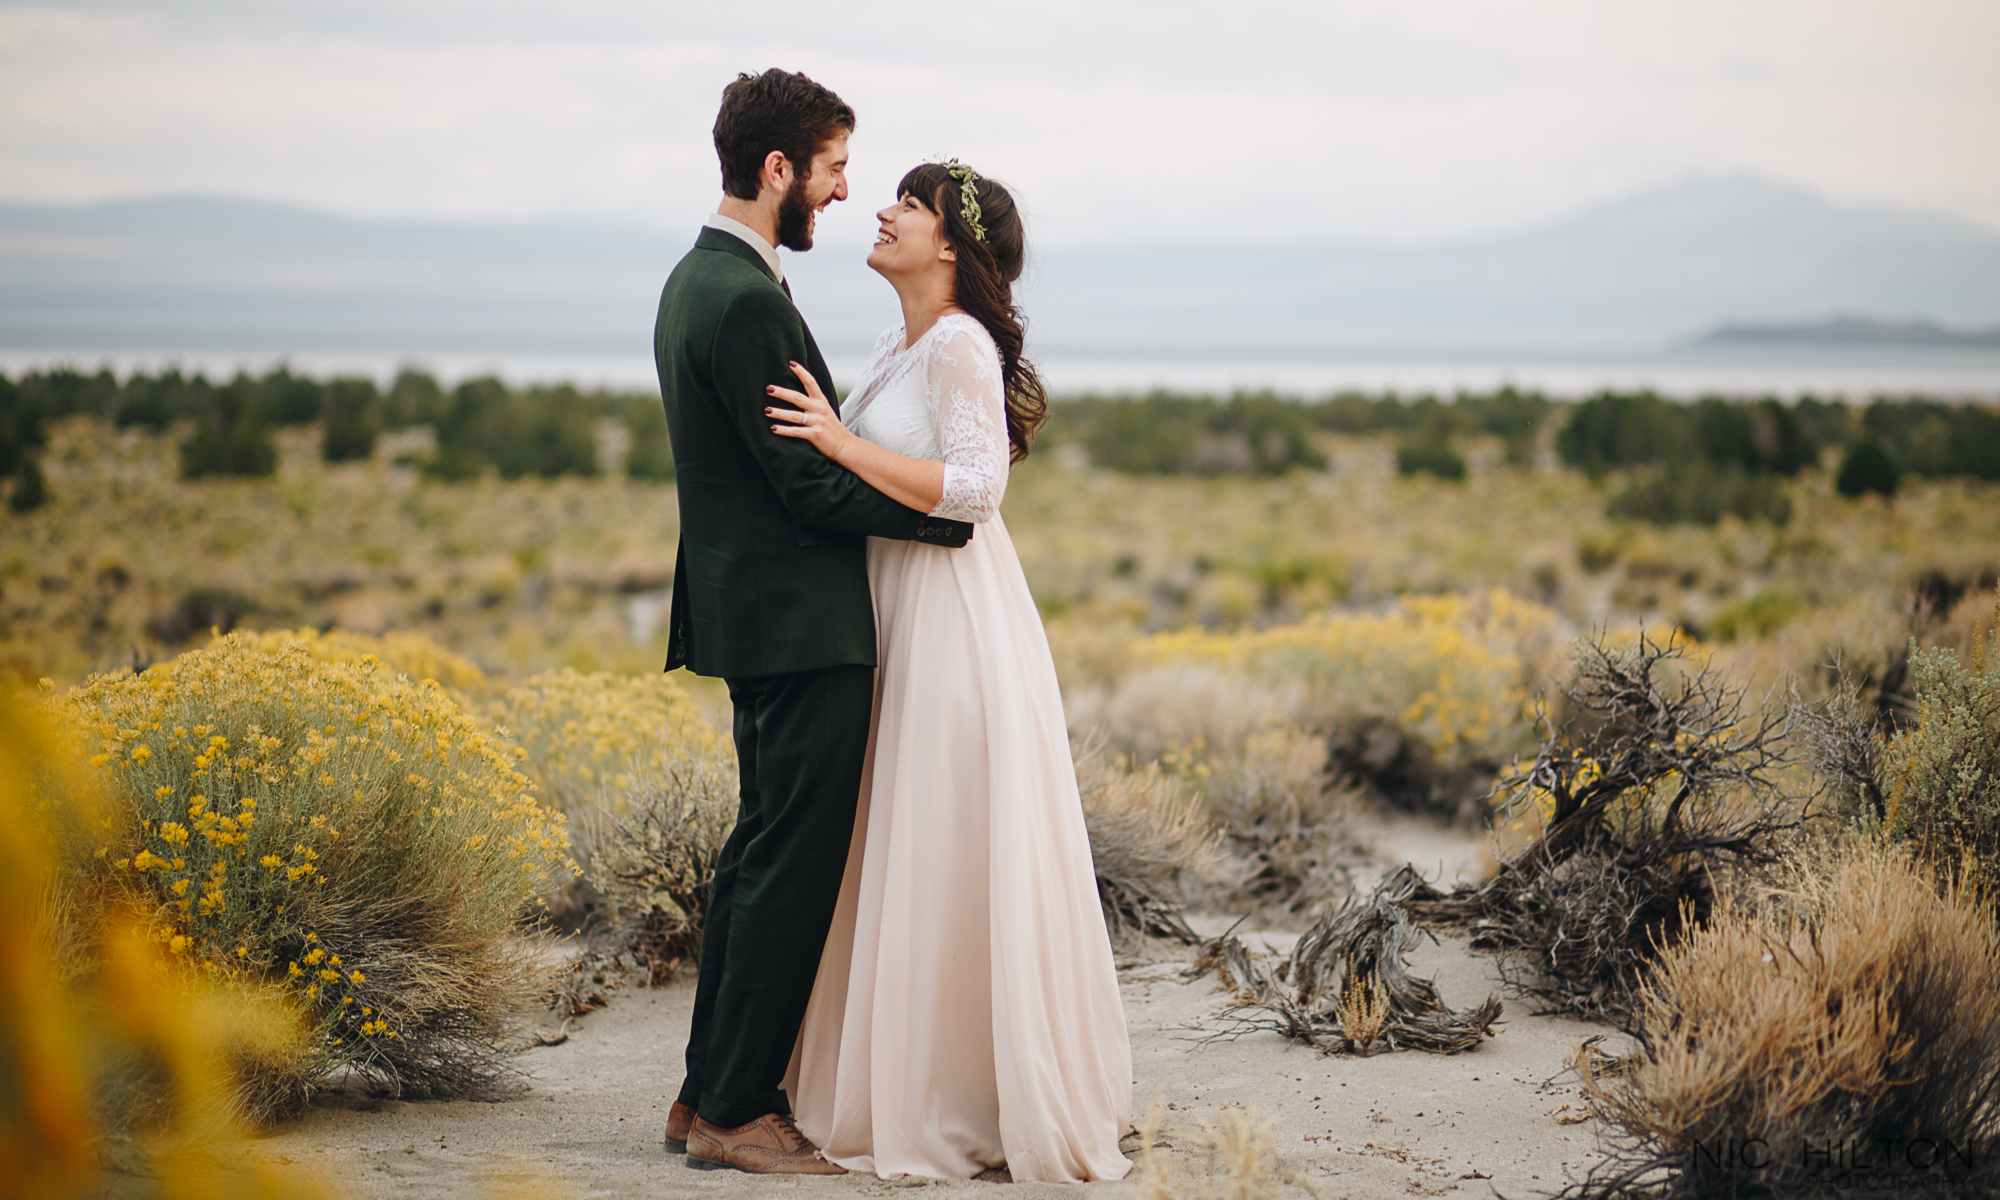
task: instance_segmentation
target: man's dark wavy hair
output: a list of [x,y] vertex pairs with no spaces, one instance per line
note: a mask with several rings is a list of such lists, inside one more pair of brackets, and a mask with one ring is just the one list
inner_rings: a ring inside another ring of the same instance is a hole
[[856,128],[854,110],[830,90],[802,74],[773,68],[758,75],[743,73],[725,88],[712,135],[721,165],[725,193],[743,200],[756,200],[763,163],[772,150],[783,152],[801,179],[810,175],[813,156],[829,141]]

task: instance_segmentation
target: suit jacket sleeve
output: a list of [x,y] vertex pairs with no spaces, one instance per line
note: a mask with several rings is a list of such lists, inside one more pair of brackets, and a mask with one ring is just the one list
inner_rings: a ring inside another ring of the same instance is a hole
[[773,434],[763,409],[774,402],[764,389],[771,384],[797,389],[801,384],[787,363],[807,359],[802,327],[788,300],[774,288],[748,287],[738,292],[725,308],[712,351],[713,373],[723,410],[795,521],[810,528],[962,547],[972,534],[969,523],[929,516],[896,502],[825,456],[807,441]]

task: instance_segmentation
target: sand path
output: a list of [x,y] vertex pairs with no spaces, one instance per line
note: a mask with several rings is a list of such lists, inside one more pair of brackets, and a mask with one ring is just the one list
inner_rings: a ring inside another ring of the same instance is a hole
[[[1446,1058],[1408,1050],[1357,1058],[1326,1056],[1267,1032],[1203,1044],[1202,1036],[1222,1030],[1222,995],[1214,979],[1187,980],[1184,959],[1143,963],[1120,971],[1135,1055],[1135,1121],[1160,1096],[1169,1136],[1225,1102],[1243,1105],[1270,1119],[1280,1164],[1313,1182],[1326,1197],[1523,1196],[1554,1189],[1596,1159],[1597,1121],[1588,1118],[1563,1058],[1578,1039],[1610,1030],[1583,1022],[1534,1016],[1502,990],[1491,960],[1448,934],[1411,955],[1414,971],[1434,977],[1447,1004],[1467,1008],[1492,990],[1505,1001],[1504,1028],[1473,1051]],[[627,988],[612,992],[610,1006],[573,1023],[566,1043],[527,1050],[518,1059],[523,1088],[517,1099],[495,1103],[420,1103],[337,1098],[257,1144],[256,1154],[309,1168],[356,1197],[432,1197],[486,1195],[707,1197],[884,1195],[911,1187],[1018,1197],[1134,1194],[1135,1183],[1067,1186],[878,1178],[784,1179],[690,1170],[659,1146],[665,1113],[675,1088],[694,988],[685,980],[661,989]],[[1366,832],[1384,858],[1413,861],[1428,874],[1478,869],[1479,843],[1423,822],[1374,820]],[[1284,949],[1290,937],[1271,931],[1254,935]]]

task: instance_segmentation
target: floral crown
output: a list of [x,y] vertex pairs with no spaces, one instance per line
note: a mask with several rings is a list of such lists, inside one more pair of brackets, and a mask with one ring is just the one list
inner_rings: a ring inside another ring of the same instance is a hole
[[949,176],[960,182],[961,204],[961,216],[970,227],[976,240],[983,242],[987,240],[986,232],[981,222],[982,210],[977,200],[975,186],[979,177],[973,169],[961,163],[954,157],[943,164]]

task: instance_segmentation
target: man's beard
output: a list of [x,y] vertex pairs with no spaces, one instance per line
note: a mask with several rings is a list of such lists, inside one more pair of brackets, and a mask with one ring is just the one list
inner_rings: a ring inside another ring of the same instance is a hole
[[777,215],[776,232],[779,245],[796,252],[809,251],[812,246],[812,221],[813,209],[807,198],[807,176],[795,175],[793,183],[784,195]]

